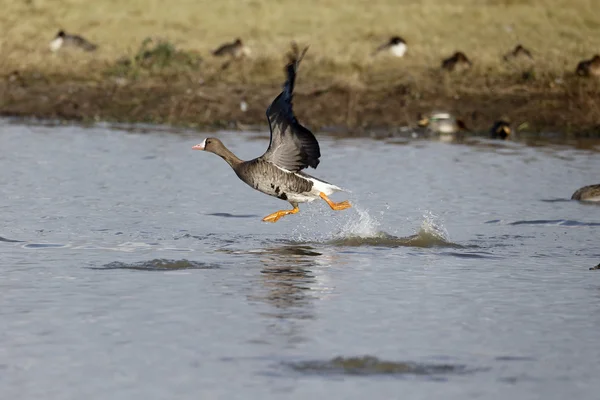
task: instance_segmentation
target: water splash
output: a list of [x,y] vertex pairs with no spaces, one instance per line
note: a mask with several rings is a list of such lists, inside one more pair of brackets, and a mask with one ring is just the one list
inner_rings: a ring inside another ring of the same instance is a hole
[[[445,247],[462,247],[458,245],[450,242],[448,233],[437,215],[427,211],[423,216],[423,220],[417,233],[406,237],[398,237],[388,233],[380,229],[381,224],[380,220],[372,216],[367,210],[355,205],[355,210],[359,218],[349,220],[342,226],[340,230],[325,242],[329,244],[341,246],[372,246],[395,247],[403,246],[412,247],[432,247],[436,246]],[[382,218],[386,214],[382,212]]]
[[369,214],[369,210],[363,209],[359,206],[355,204],[354,206],[354,210],[358,215],[358,219],[350,219],[341,227],[339,232],[333,236],[334,238],[338,237],[363,237],[363,238],[380,236],[381,232],[378,228],[380,227],[381,223]]
[[424,237],[428,237],[446,242],[450,242],[450,240],[448,232],[439,216],[438,216],[430,211],[426,211],[423,215],[423,220],[417,235]]

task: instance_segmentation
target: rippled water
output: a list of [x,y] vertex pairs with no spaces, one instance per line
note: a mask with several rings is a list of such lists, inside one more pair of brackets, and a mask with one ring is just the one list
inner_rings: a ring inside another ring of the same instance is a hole
[[[595,399],[600,388],[597,376],[600,359],[600,272],[588,269],[600,263],[600,206],[567,200],[582,185],[600,183],[598,153],[565,147],[528,147],[515,143],[492,143],[484,140],[468,146],[422,141],[395,143],[382,141],[320,139],[323,159],[313,174],[352,191],[335,195],[336,202],[348,197],[355,207],[341,212],[331,211],[323,201],[301,206],[301,212],[268,225],[260,218],[289,205],[245,187],[218,156],[190,150],[204,135],[161,132],[159,127],[120,132],[101,125],[94,128],[29,126],[4,122],[0,127],[1,238],[0,389],[3,398],[83,399],[313,398],[447,398],[456,399],[494,398]],[[242,159],[262,154],[267,144],[267,135],[224,133],[217,134]]]

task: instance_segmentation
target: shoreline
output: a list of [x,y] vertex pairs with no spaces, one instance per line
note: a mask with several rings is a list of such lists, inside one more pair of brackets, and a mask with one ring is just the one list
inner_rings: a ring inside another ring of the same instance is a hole
[[[552,80],[518,83],[511,77],[497,78],[493,85],[488,83],[486,76],[438,76],[433,79],[407,82],[397,81],[387,85],[359,86],[340,83],[327,83],[324,79],[304,78],[297,83],[294,101],[294,113],[304,125],[316,131],[334,131],[343,136],[371,136],[374,131],[395,131],[402,127],[416,127],[419,114],[434,111],[448,111],[464,121],[472,132],[484,135],[497,119],[508,119],[516,132],[532,136],[551,132],[567,138],[600,138],[600,83],[596,80],[567,77],[558,85]],[[262,82],[235,83],[215,80],[204,81],[196,76],[182,75],[150,76],[135,80],[111,77],[96,79],[73,76],[57,76],[47,77],[40,73],[13,73],[0,80],[0,117],[51,119],[80,122],[147,123],[206,130],[267,128],[265,110],[281,89],[281,84]],[[430,84],[435,79],[443,82],[439,85]]]

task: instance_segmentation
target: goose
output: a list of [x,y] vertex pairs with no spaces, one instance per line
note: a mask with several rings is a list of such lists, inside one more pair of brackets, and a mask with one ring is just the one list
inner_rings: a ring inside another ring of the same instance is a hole
[[243,44],[241,39],[237,38],[234,42],[230,43],[226,43],[222,45],[211,53],[218,57],[229,56],[236,59],[241,58],[245,56],[249,56],[251,52],[249,48]]
[[596,54],[590,59],[581,61],[577,66],[576,70],[576,74],[580,76],[600,76],[600,55]]
[[397,36],[392,36],[388,41],[388,42],[378,47],[372,55],[374,56],[382,51],[386,51],[390,54],[396,57],[403,57],[407,49],[407,45],[405,41],[401,37]]
[[600,202],[600,184],[585,186],[581,188],[574,192],[571,198],[572,200],[587,201],[591,201]]
[[457,70],[465,70],[471,68],[472,63],[463,52],[457,51],[450,57],[442,61],[441,68],[451,72]]
[[500,139],[505,140],[512,134],[512,130],[509,123],[503,120],[499,120],[494,123],[490,130],[490,137],[493,139]]
[[67,34],[64,30],[60,30],[52,41],[51,41],[49,46],[51,51],[55,52],[64,47],[72,47],[81,49],[85,51],[91,52],[96,50],[98,46],[88,41],[79,35],[75,35]]
[[276,222],[284,216],[299,213],[298,203],[311,202],[321,197],[333,210],[343,210],[352,206],[347,200],[337,203],[328,198],[334,192],[345,190],[337,186],[302,172],[307,167],[317,168],[321,154],[319,144],[312,132],[300,124],[293,113],[292,101],[295,79],[298,66],[308,48],[305,48],[301,55],[292,58],[286,67],[287,77],[282,92],[278,95],[267,109],[266,114],[270,129],[270,143],[265,153],[260,157],[244,162],[235,155],[217,138],[208,138],[191,149],[211,152],[221,157],[229,164],[240,179],[256,190],[289,202],[293,209],[277,211],[263,218],[264,222]]
[[504,55],[503,59],[508,62],[508,61],[520,59],[526,59],[533,60],[533,57],[531,52],[520,44],[518,44],[513,50],[509,52]]

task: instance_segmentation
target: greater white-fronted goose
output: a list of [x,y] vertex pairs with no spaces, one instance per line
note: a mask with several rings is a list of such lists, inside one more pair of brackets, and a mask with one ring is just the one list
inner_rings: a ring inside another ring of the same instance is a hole
[[600,183],[595,185],[591,185],[583,187],[574,192],[571,198],[572,200],[600,202]]
[[442,60],[441,68],[450,72],[454,71],[465,70],[471,68],[472,63],[463,52],[457,51],[453,55],[446,59]]
[[518,44],[513,50],[507,53],[503,56],[504,61],[511,61],[515,60],[524,59],[533,60],[533,57],[530,51],[520,44]]
[[222,45],[211,53],[216,57],[230,56],[231,58],[238,59],[250,55],[251,51],[247,46],[243,44],[241,39],[237,38],[234,42],[230,43],[226,43]]
[[266,152],[260,157],[247,161],[242,161],[223,145],[219,139],[207,138],[200,144],[192,147],[196,150],[209,151],[221,157],[229,164],[240,179],[258,191],[287,201],[292,205],[293,209],[277,211],[262,219],[267,222],[276,222],[283,216],[299,212],[298,204],[321,198],[334,210],[343,210],[351,206],[347,200],[336,204],[327,197],[333,193],[343,189],[304,173],[300,171],[308,167],[316,168],[320,161],[320,147],[312,132],[300,124],[294,115],[292,108],[292,99],[296,72],[300,61],[307,49],[303,53],[291,61],[286,67],[287,79],[284,85],[283,92],[279,94],[268,108],[266,113],[271,133],[270,143]]
[[596,54],[590,59],[581,61],[577,66],[576,70],[576,74],[580,76],[593,76],[600,77],[600,55]]
[[407,44],[406,44],[405,40],[398,36],[392,36],[388,41],[388,42],[380,46],[376,49],[372,55],[374,56],[381,52],[387,52],[391,55],[397,57],[403,57],[406,52],[407,48]]
[[512,130],[509,123],[504,120],[497,120],[493,125],[490,130],[490,137],[493,139],[498,139],[505,140],[509,138],[512,133]]
[[66,34],[64,30],[60,30],[57,34],[55,38],[50,42],[50,50],[54,52],[58,51],[61,47],[69,48],[77,48],[86,51],[90,52],[96,50],[98,46],[88,41],[82,37],[78,35]]

